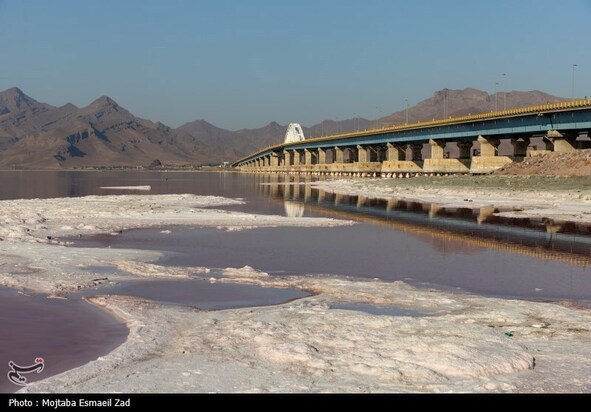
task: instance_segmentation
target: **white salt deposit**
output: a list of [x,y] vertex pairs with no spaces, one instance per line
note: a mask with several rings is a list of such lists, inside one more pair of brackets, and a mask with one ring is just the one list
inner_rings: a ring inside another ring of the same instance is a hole
[[[139,277],[184,279],[196,276],[218,282],[259,284],[263,286],[300,288],[316,295],[277,306],[205,312],[186,307],[163,305],[130,297],[112,296],[92,298],[92,302],[114,313],[128,324],[130,332],[127,342],[100,360],[25,387],[26,392],[404,392],[538,392],[590,392],[591,384],[590,310],[570,305],[489,298],[454,292],[415,288],[405,283],[345,279],[334,276],[270,276],[251,267],[224,269],[220,277],[212,278],[208,268],[165,267],[152,263],[160,254],[146,251],[101,248],[77,249],[60,246],[60,237],[116,232],[131,228],[184,225],[232,228],[275,226],[328,226],[352,223],[329,219],[268,216],[216,210],[211,207],[240,203],[230,199],[184,195],[158,196],[113,196],[64,199],[0,201],[0,285],[49,293],[53,296],[67,296],[67,292],[96,286],[95,279],[106,275],[95,273],[92,267],[118,268],[108,275],[110,283]],[[419,311],[426,316],[385,316],[330,308],[337,303],[363,303]]]

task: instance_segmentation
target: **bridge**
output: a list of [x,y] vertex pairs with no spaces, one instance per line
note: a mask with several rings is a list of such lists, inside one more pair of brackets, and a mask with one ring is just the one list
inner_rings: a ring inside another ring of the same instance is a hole
[[[465,173],[477,174],[490,172],[514,161],[522,161],[525,157],[555,152],[567,152],[591,147],[591,99],[585,99],[558,103],[518,108],[500,111],[359,131],[305,139],[298,124],[290,125],[283,143],[264,148],[235,162],[232,166],[247,172],[282,172],[286,173],[398,177],[424,173],[432,174]],[[512,146],[512,155],[499,155],[499,146],[502,141],[509,141]],[[532,138],[543,138],[543,150],[536,145],[531,147]],[[458,156],[450,156],[453,151]]]

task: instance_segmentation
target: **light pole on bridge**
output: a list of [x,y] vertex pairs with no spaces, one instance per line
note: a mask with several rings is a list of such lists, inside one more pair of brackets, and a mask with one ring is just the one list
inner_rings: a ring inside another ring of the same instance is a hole
[[[506,81],[503,81],[503,99],[504,109],[502,110],[506,110],[506,93],[507,95],[506,88]],[[506,73],[502,73],[503,79],[506,79]]]
[[497,105],[498,97],[498,89],[499,83],[497,82],[495,82],[495,112],[498,111],[498,103]]
[[443,108],[443,118],[446,119],[447,119],[448,115],[448,89],[446,88],[444,89]]
[[409,119],[408,114],[409,105],[408,104],[408,99],[405,99],[406,107],[406,123],[404,124],[408,124]]
[[573,64],[572,67],[572,100],[574,100],[575,94],[575,67],[577,67],[577,64]]
[[381,109],[380,108],[376,106],[376,109],[378,113],[377,128],[379,129],[381,125],[381,123],[380,118],[381,118],[383,113]]

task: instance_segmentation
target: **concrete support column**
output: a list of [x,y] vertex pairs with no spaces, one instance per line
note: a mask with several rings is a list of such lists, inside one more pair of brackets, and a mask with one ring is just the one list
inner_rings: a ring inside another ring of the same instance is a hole
[[[326,150],[325,148],[326,157],[326,159],[325,157],[327,163],[335,163],[336,159],[336,153],[334,148],[327,148]],[[330,162],[329,159],[329,155],[330,157]]]
[[358,158],[357,161],[360,162],[368,162],[370,161],[369,156],[369,151],[367,147],[364,147],[360,145],[357,145]]
[[378,162],[382,162],[386,160],[387,160],[386,153],[387,155],[387,153],[384,147],[377,147],[376,150],[376,157]]
[[320,148],[318,150],[318,164],[326,164],[326,149]]
[[387,158],[389,161],[393,161],[406,160],[406,149],[404,146],[396,145],[389,143],[387,145]]
[[444,151],[446,144],[445,142],[436,140],[430,139],[429,143],[431,150],[431,159],[443,159],[444,157]]
[[555,130],[550,130],[544,140],[546,143],[546,150],[552,150],[555,152],[571,152],[576,150],[576,141],[577,135],[570,134],[563,134]]
[[554,151],[554,144],[553,140],[547,137],[545,137],[544,136],[543,141],[545,144],[545,150],[550,151]]
[[312,163],[312,151],[308,149],[304,149],[305,164],[307,165],[311,165]]
[[271,166],[276,167],[280,165],[280,161],[281,159],[280,154],[276,153],[273,153],[271,156]]
[[471,149],[473,146],[473,142],[457,142],[457,144],[459,151],[459,159],[470,159],[471,157]]
[[483,157],[492,157],[498,155],[498,147],[500,144],[500,140],[498,139],[487,137],[479,136],[477,140],[480,144],[480,155]]
[[349,154],[348,163],[352,163],[357,162],[358,157],[358,153],[356,148],[350,147],[348,149]]
[[511,139],[511,143],[513,146],[513,154],[514,160],[519,159],[517,160],[521,160],[526,156],[527,152],[527,149],[530,143],[530,139],[528,138],[523,138],[519,139],[517,138],[513,138]]
[[412,161],[422,161],[422,151],[423,145],[421,144],[411,144],[410,147],[411,147],[412,155]]
[[284,150],[284,160],[283,165],[286,166],[290,166],[292,163],[292,153],[288,150]]
[[293,165],[295,166],[300,165],[301,161],[301,155],[299,151],[298,150],[294,150],[293,153]]
[[339,147],[336,147],[334,148],[335,152],[335,163],[344,163],[344,151],[343,149]]

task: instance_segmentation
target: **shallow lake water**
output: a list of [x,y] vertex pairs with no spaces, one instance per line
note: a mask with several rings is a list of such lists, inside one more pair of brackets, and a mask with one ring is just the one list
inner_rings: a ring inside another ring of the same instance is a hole
[[[415,285],[463,290],[480,294],[541,300],[571,300],[587,304],[591,299],[591,229],[584,225],[540,219],[504,219],[494,215],[495,210],[443,209],[436,205],[396,201],[389,202],[355,196],[337,196],[313,189],[308,184],[311,179],[231,173],[116,171],[94,172],[11,172],[0,172],[0,199],[44,198],[92,195],[190,193],[244,199],[245,205],[223,207],[228,210],[289,216],[321,216],[354,220],[356,225],[330,228],[266,228],[229,232],[212,228],[172,227],[169,233],[161,233],[163,228],[126,231],[118,236],[108,235],[77,239],[73,247],[102,247],[147,249],[167,252],[158,264],[218,268],[250,266],[274,275],[335,274],[354,277],[403,280]],[[57,372],[56,365],[65,370],[98,357],[120,344],[125,338],[128,330],[110,316],[73,297],[69,300],[58,300],[35,296],[26,298],[12,290],[1,290],[0,328],[12,337],[0,342],[0,365],[10,361],[26,363],[42,355],[48,364],[44,377]],[[259,291],[238,286],[233,290],[208,284],[202,291],[185,288],[186,283],[166,281],[156,288],[157,283],[140,282],[107,287],[98,293],[130,294],[169,303],[191,305],[206,310],[278,303],[307,295],[296,291]],[[338,307],[381,315],[420,316],[425,314],[401,311],[395,308],[353,306]],[[105,328],[99,340],[80,341],[81,349],[74,349],[72,336],[82,335],[92,338],[93,334],[84,332],[90,323],[96,331]],[[106,190],[101,186],[151,186],[149,191]],[[0,391],[13,391],[12,385],[0,379]],[[96,267],[97,274],[108,276],[111,269]],[[90,322],[88,316],[100,316]],[[71,331],[59,329],[71,325]]]
[[107,313],[79,299],[50,299],[43,295],[27,295],[12,289],[0,288],[0,327],[2,331],[0,346],[0,392],[13,392],[21,388],[5,379],[10,369],[7,364],[11,361],[20,366],[28,366],[34,364],[34,360],[39,357],[44,359],[44,370],[40,373],[29,373],[23,376],[30,382],[48,377],[82,365],[100,356],[105,355],[125,341],[128,335],[127,327]]
[[254,285],[222,283],[213,283],[203,280],[141,280],[123,282],[116,285],[108,286],[87,290],[79,294],[86,297],[100,295],[115,295],[132,296],[167,304],[191,306],[203,310],[217,310],[248,307],[273,305],[308,296],[311,294],[299,290],[293,289],[266,288]]

